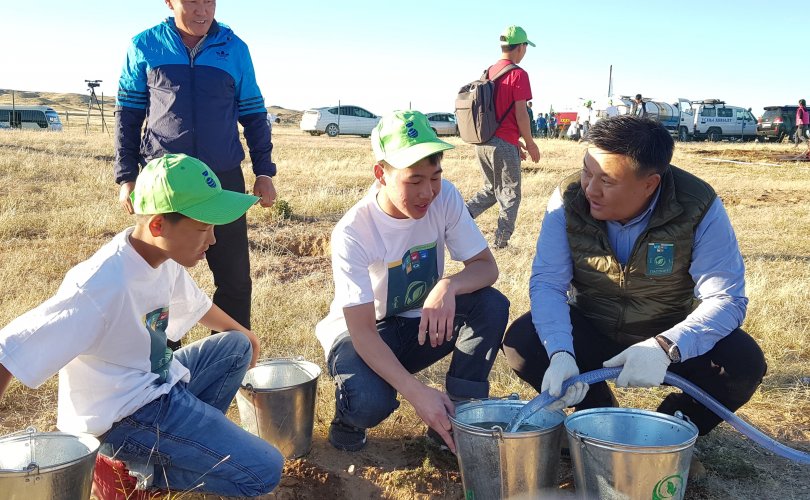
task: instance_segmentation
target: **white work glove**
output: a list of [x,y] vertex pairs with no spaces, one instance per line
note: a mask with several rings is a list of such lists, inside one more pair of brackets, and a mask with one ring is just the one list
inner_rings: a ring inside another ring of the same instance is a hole
[[551,396],[559,399],[547,407],[549,410],[555,410],[578,404],[583,400],[588,390],[589,386],[583,382],[578,382],[567,389],[564,395],[561,396],[562,383],[569,378],[579,375],[579,370],[575,360],[572,355],[564,351],[556,352],[551,358],[549,367],[546,371],[541,386],[541,392],[548,391]]
[[654,387],[662,384],[671,361],[668,355],[659,344],[657,340],[653,337],[633,345],[623,351],[616,356],[604,362],[603,367],[613,367],[624,366],[616,381],[616,385],[620,387]]

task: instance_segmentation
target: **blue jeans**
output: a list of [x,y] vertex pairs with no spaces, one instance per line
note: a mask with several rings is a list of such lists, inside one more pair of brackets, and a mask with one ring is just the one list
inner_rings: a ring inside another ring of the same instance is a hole
[[217,334],[193,343],[175,352],[175,357],[191,371],[190,383],[179,382],[165,395],[149,403],[115,424],[103,440],[113,446],[116,458],[126,461],[147,462],[155,466],[154,485],[171,491],[190,490],[233,496],[256,496],[269,493],[279,482],[284,459],[275,447],[245,430],[224,416],[247,371],[252,351],[249,340],[242,333],[231,331]]
[[[456,296],[456,312],[453,338],[434,348],[427,341],[421,347],[418,342],[418,329],[420,318],[389,317],[377,322],[377,332],[409,373],[416,373],[452,353],[452,358],[445,380],[447,394],[455,400],[488,398],[489,390],[488,376],[502,341],[508,319],[509,301],[503,294],[490,286],[475,292]],[[328,369],[336,384],[336,418],[346,424],[364,429],[376,426],[398,408],[397,391],[368,366],[356,352],[347,331],[340,336],[331,349],[327,362]]]

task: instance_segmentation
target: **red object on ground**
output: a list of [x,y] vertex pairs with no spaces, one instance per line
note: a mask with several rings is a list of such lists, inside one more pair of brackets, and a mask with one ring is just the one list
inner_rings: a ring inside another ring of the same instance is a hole
[[95,465],[93,481],[93,497],[98,500],[153,500],[164,494],[156,490],[136,490],[136,479],[130,475],[128,470],[123,462],[98,453]]

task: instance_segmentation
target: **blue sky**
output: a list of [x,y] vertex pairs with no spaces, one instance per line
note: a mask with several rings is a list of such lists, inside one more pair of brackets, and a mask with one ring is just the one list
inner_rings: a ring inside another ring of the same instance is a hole
[[[377,114],[409,106],[422,111],[452,111],[456,92],[500,56],[498,36],[510,23],[523,26],[537,47],[530,49],[522,65],[530,74],[536,110],[575,108],[582,98],[605,102],[610,68],[613,64],[615,94],[641,94],[661,100],[720,98],[733,105],[751,107],[757,116],[766,105],[795,103],[799,98],[810,98],[810,34],[806,20],[810,11],[808,0],[754,1],[600,1],[596,0],[497,2],[471,1],[331,1],[219,0],[216,19],[230,26],[249,46],[266,104],[298,109],[344,103],[360,105]],[[0,88],[86,93],[85,79],[101,79],[105,96],[114,94],[129,38],[172,14],[161,0],[105,0],[14,2],[3,0],[0,36]]]

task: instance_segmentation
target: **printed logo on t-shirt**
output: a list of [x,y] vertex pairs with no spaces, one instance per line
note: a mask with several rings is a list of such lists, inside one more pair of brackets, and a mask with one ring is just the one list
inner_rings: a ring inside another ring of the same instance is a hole
[[173,351],[167,347],[167,336],[165,332],[168,325],[169,315],[169,311],[168,307],[164,307],[155,310],[145,315],[144,319],[144,323],[150,336],[151,346],[150,352],[151,372],[157,374],[159,384],[165,383],[168,377],[170,367],[173,356]]
[[404,253],[400,261],[389,263],[388,268],[388,292],[386,313],[387,317],[412,309],[421,307],[427,295],[438,280],[438,264],[436,250],[436,242],[414,247]]

